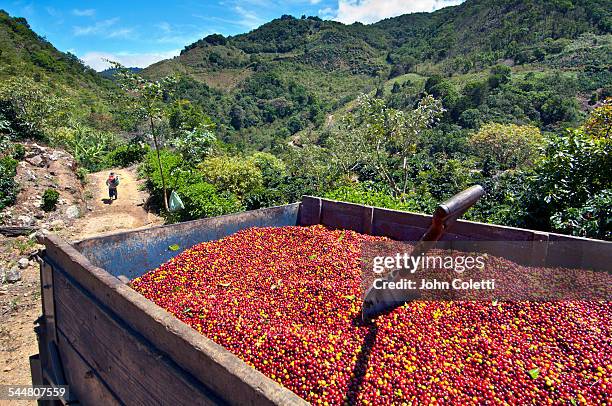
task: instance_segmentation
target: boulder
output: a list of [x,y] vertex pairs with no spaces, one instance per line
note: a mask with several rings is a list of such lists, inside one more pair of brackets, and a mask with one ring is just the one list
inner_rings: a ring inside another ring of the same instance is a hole
[[18,267],[14,265],[10,270],[5,272],[4,278],[6,282],[11,283],[15,283],[21,280],[22,276],[20,271]]
[[80,217],[80,210],[78,206],[76,205],[72,205],[68,207],[65,212],[66,217],[70,219],[75,219],[79,217]]
[[18,265],[20,269],[24,269],[28,267],[29,265],[29,260],[25,257],[18,260]]
[[41,155],[35,155],[35,156],[27,158],[26,157],[26,162],[34,166],[40,167],[44,167],[45,165],[45,161]]
[[61,151],[57,151],[57,150],[52,153],[48,155],[49,159],[53,161],[57,161],[59,159],[64,157],[64,155]]
[[35,174],[31,171],[30,170],[26,170],[25,174],[26,176],[26,180],[31,181],[35,181],[37,178]]
[[33,218],[29,216],[25,215],[22,215],[17,218],[17,220],[24,226],[29,226],[33,224],[34,222]]

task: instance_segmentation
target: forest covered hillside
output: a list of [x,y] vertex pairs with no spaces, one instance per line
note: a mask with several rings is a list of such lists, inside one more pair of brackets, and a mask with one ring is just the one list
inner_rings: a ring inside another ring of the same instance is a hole
[[46,85],[48,93],[65,95],[84,115],[94,111],[103,111],[108,110],[108,95],[116,88],[113,83],[82,63],[76,56],[68,52],[64,53],[56,49],[49,41],[32,31],[26,19],[18,17],[11,17],[4,11],[0,9],[0,80],[6,82],[17,78],[21,81],[33,81]]
[[[152,198],[148,205],[173,222],[298,201],[303,193],[411,211],[431,212],[440,201],[475,183],[483,184],[488,194],[466,217],[480,221],[608,239],[612,238],[612,171],[610,129],[612,86],[612,6],[605,0],[490,1],[472,0],[430,13],[407,14],[368,25],[357,23],[348,25],[315,17],[283,15],[248,33],[226,37],[215,33],[186,46],[179,56],[153,64],[143,70],[118,66],[98,75],[72,55],[62,53],[30,29],[26,20],[1,14],[0,95],[0,129],[13,157],[4,154],[5,185],[0,207],[14,203],[18,187],[11,177],[20,154],[17,141],[28,138],[62,148],[74,155],[83,173],[138,164]],[[186,208],[178,212],[168,212],[168,194],[173,191],[180,195]]]
[[[356,24],[346,25],[313,17],[282,16],[248,33],[231,37],[211,35],[185,47],[180,56],[152,65],[144,71],[147,76],[156,78],[173,73],[182,75],[179,93],[198,102],[214,117],[224,138],[245,147],[270,148],[302,129],[317,128],[326,123],[325,117],[361,93],[376,91],[380,94],[397,82],[400,86],[408,81],[415,92],[425,90],[416,86],[435,74],[456,84],[448,93],[460,93],[476,81],[489,68],[497,64],[509,66],[521,76],[531,72],[541,81],[554,82],[564,88],[562,95],[577,111],[543,119],[529,118],[544,126],[573,121],[580,113],[584,99],[598,98],[601,90],[611,85],[610,70],[612,63],[612,15],[608,2],[602,0],[584,1],[508,1],[469,0],[458,6],[445,8],[432,13],[418,13],[387,19],[371,25]],[[452,114],[457,118],[471,106],[463,105]],[[541,109],[541,101],[532,107],[547,116]],[[523,113],[514,119],[525,121]]]

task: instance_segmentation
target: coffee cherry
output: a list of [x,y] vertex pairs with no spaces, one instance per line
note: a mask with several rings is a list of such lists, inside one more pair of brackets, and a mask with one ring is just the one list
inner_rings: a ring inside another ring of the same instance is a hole
[[[360,264],[362,243],[387,239],[341,230],[332,230],[319,225],[308,227],[250,228],[219,240],[198,244],[130,283],[133,288],[203,334],[226,348],[250,365],[313,404],[530,404],[604,404],[611,399],[612,349],[612,309],[609,302],[581,301],[536,302],[505,302],[494,305],[486,301],[410,302],[377,318],[371,326],[361,323],[362,279]],[[510,263],[496,257],[500,272]]]

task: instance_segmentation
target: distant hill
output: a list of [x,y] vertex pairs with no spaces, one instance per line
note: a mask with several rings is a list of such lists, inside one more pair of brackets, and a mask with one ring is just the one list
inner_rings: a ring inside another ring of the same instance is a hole
[[[347,25],[314,17],[295,18],[285,15],[245,34],[227,37],[217,34],[211,35],[185,47],[180,56],[154,64],[144,70],[142,74],[155,78],[177,73],[183,77],[179,93],[201,105],[216,121],[229,140],[251,144],[265,133],[266,137],[281,138],[301,129],[322,125],[324,113],[332,112],[354,98],[357,94],[390,87],[395,78],[408,74],[426,78],[436,74],[455,77],[459,83],[465,82],[460,76],[472,77],[498,63],[509,65],[516,71],[557,71],[588,72],[589,77],[580,83],[585,92],[605,84],[604,78],[612,63],[611,53],[612,9],[608,0],[547,0],[543,1],[493,0],[469,0],[458,6],[449,7],[430,13],[417,13],[387,19],[371,25],[355,24]],[[296,100],[292,92],[302,94],[307,102]]]

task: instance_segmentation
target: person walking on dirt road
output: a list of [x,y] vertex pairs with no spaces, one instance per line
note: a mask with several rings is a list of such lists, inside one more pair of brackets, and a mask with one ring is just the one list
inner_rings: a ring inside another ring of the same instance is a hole
[[108,185],[109,191],[109,197],[112,201],[112,199],[117,200],[117,188],[119,184],[119,176],[115,174],[113,173],[115,172],[110,172],[109,176],[106,182],[107,187]]

